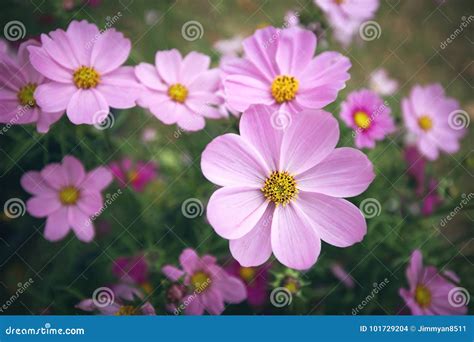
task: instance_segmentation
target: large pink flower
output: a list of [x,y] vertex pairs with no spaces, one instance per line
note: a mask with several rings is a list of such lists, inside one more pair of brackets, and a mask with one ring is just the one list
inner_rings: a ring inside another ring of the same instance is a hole
[[36,98],[34,94],[35,90],[39,85],[43,84],[48,81],[31,66],[27,50],[28,46],[37,46],[40,44],[32,40],[20,44],[17,56],[12,56],[6,51],[0,51],[0,122],[8,124],[23,124],[36,123],[38,132],[45,133],[49,130],[50,125],[59,120],[64,111],[60,110],[52,112],[47,112],[38,106]]
[[225,309],[224,303],[239,303],[246,299],[247,295],[244,283],[239,279],[229,274],[216,263],[216,258],[210,255],[204,255],[201,259],[194,250],[188,248],[183,251],[179,258],[182,270],[170,265],[164,266],[162,270],[167,278],[175,282],[183,280],[185,286],[189,288],[189,293],[176,308],[180,313],[182,309],[187,315],[202,315],[205,310],[211,314],[216,315],[220,315]]
[[178,50],[174,49],[167,51],[157,51],[154,64],[142,63],[135,67],[135,75],[146,88],[140,97],[139,105],[146,108],[163,123],[168,125],[177,123],[183,130],[195,131],[203,129],[205,125],[205,118],[218,119],[221,115],[215,106],[222,102],[216,93],[219,86],[219,69],[209,69],[210,57],[193,51],[183,58]]
[[434,160],[438,158],[440,150],[451,154],[456,152],[460,149],[459,141],[467,131],[463,127],[459,127],[455,121],[457,113],[460,113],[460,107],[458,101],[452,98],[446,96],[444,90],[440,84],[433,84],[425,87],[418,85],[412,88],[411,92],[409,97],[402,100],[402,106],[404,122],[408,130],[414,137],[417,146],[419,150],[424,156],[430,160]]
[[409,289],[400,289],[400,295],[411,310],[414,315],[461,315],[466,314],[468,308],[464,305],[459,305],[457,296],[461,295],[462,288],[457,288],[455,284],[459,282],[458,278],[452,271],[447,271],[442,275],[438,273],[435,267],[431,266],[423,266],[421,250],[414,250],[411,256],[410,263],[406,271],[406,273],[409,285]]
[[93,239],[95,233],[91,217],[99,214],[104,202],[100,192],[109,185],[112,180],[112,175],[105,167],[99,167],[87,173],[80,161],[71,156],[65,156],[62,163],[55,163],[47,165],[41,172],[31,171],[24,174],[21,179],[21,186],[34,196],[27,201],[27,210],[30,215],[41,218],[47,217],[44,235],[47,240],[54,241],[64,239],[71,227],[80,241],[89,242]]
[[354,129],[353,134],[355,138],[355,143],[358,148],[375,148],[375,141],[383,140],[387,134],[395,132],[395,127],[390,108],[377,94],[370,90],[362,89],[362,90],[351,92],[346,99],[341,105],[341,119],[345,122],[347,126]]
[[224,82],[226,100],[231,108],[238,111],[245,111],[251,104],[265,104],[289,113],[296,113],[304,109],[317,109],[322,108],[335,100],[339,91],[345,87],[345,83],[350,77],[348,70],[351,65],[349,59],[336,52],[325,52],[313,58],[316,47],[316,36],[310,31],[295,27],[282,30],[271,27],[257,30],[254,35],[244,40],[243,44],[245,53],[245,57],[241,59],[234,59],[223,65],[223,70],[226,75]]
[[339,129],[337,121],[330,113],[323,111],[304,111],[290,117],[289,125],[283,126],[275,124],[275,114],[271,114],[272,108],[257,104],[244,113],[240,122],[240,135],[226,134],[215,139],[208,145],[202,155],[201,167],[205,177],[222,188],[213,193],[209,201],[207,209],[207,218],[217,233],[230,241],[230,251],[242,266],[257,266],[263,264],[273,252],[277,259],[286,266],[297,269],[307,269],[315,263],[320,252],[321,240],[339,247],[346,247],[362,240],[366,232],[366,222],[359,208],[341,197],[355,196],[365,191],[374,178],[373,165],[361,151],[351,148],[335,148],[339,138]]
[[130,40],[126,39],[121,33],[112,28],[100,33],[96,25],[83,21],[71,21],[66,31],[60,29],[41,35],[42,47],[29,47],[31,63],[39,72],[52,82],[38,86],[35,92],[35,97],[38,104],[43,110],[53,112],[66,110],[69,119],[75,124],[96,124],[102,121],[109,112],[110,107],[123,109],[134,107],[141,89],[134,75],[133,68],[120,66],[128,59],[131,48]]

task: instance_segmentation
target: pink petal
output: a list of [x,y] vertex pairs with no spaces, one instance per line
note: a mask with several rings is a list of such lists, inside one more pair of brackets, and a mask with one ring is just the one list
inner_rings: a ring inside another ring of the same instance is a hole
[[28,192],[33,195],[41,195],[47,193],[52,193],[50,192],[56,193],[54,189],[48,185],[39,172],[35,171],[29,171],[24,174],[21,178],[20,182],[22,187]]
[[319,110],[307,110],[292,116],[292,122],[285,131],[283,138],[281,149],[280,170],[287,170],[295,175],[303,172],[313,167],[329,155],[334,149],[339,139],[339,129],[337,121],[330,113]]
[[156,67],[148,63],[139,63],[135,68],[135,74],[138,79],[142,84],[151,89],[166,92],[168,88],[159,77]]
[[209,56],[196,52],[192,51],[184,58],[182,62],[181,69],[182,80],[185,84],[189,84],[193,82],[195,78],[208,69],[210,64],[210,60]]
[[316,36],[311,31],[302,29],[297,27],[282,30],[278,39],[278,47],[276,53],[276,61],[278,65],[280,74],[294,76],[298,76],[310,62],[314,54],[316,46]]
[[64,111],[49,113],[41,111],[40,110],[37,125],[37,131],[40,133],[47,133],[49,130],[50,126],[56,122],[61,118],[64,113]]
[[70,70],[74,70],[82,66],[74,54],[67,35],[66,32],[61,29],[57,29],[57,30],[49,32],[49,36],[45,34],[41,34],[41,39],[42,47],[47,53],[55,62],[59,64],[63,67]]
[[72,156],[65,156],[63,159],[62,164],[68,178],[68,183],[72,185],[79,186],[82,181],[84,180],[85,176],[85,170],[81,162],[76,158]]
[[50,82],[39,85],[35,91],[34,96],[37,103],[43,111],[48,112],[62,112],[67,109],[68,104],[75,93],[77,89],[73,84],[69,84],[53,82]]
[[201,168],[203,173],[206,178],[217,185],[226,186],[250,186],[256,188],[261,188],[267,176],[271,172],[256,150],[245,140],[242,137],[235,134],[229,133],[216,138],[208,144],[202,154],[201,161]]
[[192,94],[197,91],[201,91],[214,92],[218,91],[219,87],[221,84],[221,78],[219,69],[212,69],[201,72],[188,86],[188,88]]
[[410,259],[409,265],[406,270],[406,275],[411,289],[415,289],[417,285],[421,280],[422,272],[423,272],[422,255],[421,251],[417,249],[412,252]]
[[301,76],[301,83],[311,88],[323,86],[334,88],[339,90],[345,87],[345,82],[350,79],[350,75],[348,72],[351,66],[351,62],[348,58],[337,52],[331,51],[326,51],[316,56],[305,69]]
[[205,126],[205,121],[204,117],[193,112],[185,106],[178,104],[176,107],[177,122],[178,126],[188,131],[197,131],[203,129]]
[[[243,282],[239,279],[230,275],[226,274],[221,277],[217,282],[217,285],[224,301],[228,303],[236,304],[241,302],[246,299],[247,295],[246,287]],[[224,273],[226,272],[223,270],[221,271]]]
[[57,211],[61,206],[59,199],[57,194],[53,193],[48,193],[50,194],[46,194],[32,197],[27,202],[27,211],[31,216],[40,218],[45,217]]
[[190,248],[186,248],[181,254],[179,258],[180,263],[183,269],[188,275],[192,275],[194,272],[199,271],[202,266],[200,259],[196,252],[192,249]]
[[102,77],[101,83],[96,88],[105,99],[109,106],[114,108],[125,109],[136,106],[136,102],[142,91],[142,86],[136,81],[134,70],[132,67],[120,67]]
[[335,197],[349,197],[358,195],[366,190],[375,177],[372,164],[365,154],[358,150],[351,148],[336,148],[333,152],[314,167],[306,171],[302,174],[298,175],[297,180],[298,188],[304,191],[321,193],[327,195]]
[[212,315],[220,315],[225,310],[224,301],[220,292],[212,287],[206,289],[200,296],[202,302],[207,312]]
[[69,101],[66,112],[72,123],[77,124],[98,124],[101,118],[103,118],[103,114],[109,113],[109,107],[107,102],[99,91],[92,89],[78,89]]
[[61,164],[57,163],[49,164],[41,171],[41,177],[45,180],[48,185],[57,190],[63,187],[70,185],[67,175],[64,168]]
[[256,189],[240,187],[224,187],[214,192],[210,198],[207,208],[207,219],[218,235],[228,239],[237,239],[242,237],[251,231],[261,219],[268,205],[268,201],[266,201],[260,189]]
[[98,215],[102,209],[103,203],[103,199],[98,191],[93,191],[85,189],[81,189],[80,194],[79,201],[78,199],[77,206],[85,213],[91,215]]
[[91,66],[91,53],[93,49],[93,45],[100,36],[100,33],[96,25],[89,23],[85,20],[78,21],[74,20],[69,25],[67,29],[66,34],[69,40],[71,48],[74,54],[78,60],[81,65]]
[[269,27],[257,30],[254,35],[248,38],[243,41],[243,46],[246,58],[248,58],[266,78],[269,81],[273,81],[274,77],[278,74],[278,68],[275,61],[275,56],[276,56],[279,37],[279,33],[274,27]]
[[367,231],[365,219],[359,209],[353,204],[345,200],[317,193],[301,192],[298,195],[297,202],[298,206],[304,213],[318,236],[325,242],[338,247],[347,247],[362,240]]
[[90,242],[94,237],[95,233],[93,225],[90,217],[83,212],[79,208],[71,205],[68,209],[68,219],[69,223],[76,235],[78,239],[84,242]]
[[34,68],[43,75],[49,79],[58,82],[63,83],[72,84],[73,80],[73,71],[67,69],[56,63],[41,47],[31,46],[27,48],[30,53],[30,61]]
[[166,98],[163,102],[151,105],[150,108],[151,113],[158,119],[164,123],[168,125],[176,123],[178,118],[176,113],[179,106],[184,106],[180,104],[171,100],[166,96]]
[[181,67],[182,59],[181,55],[177,49],[173,49],[166,51],[157,51],[155,58],[155,64],[162,79],[169,85],[175,84],[180,82],[180,71]]
[[269,205],[260,220],[250,232],[238,239],[230,240],[229,245],[231,254],[242,266],[247,267],[258,266],[266,262],[272,254],[271,241],[271,225],[273,217],[274,207],[275,206]]
[[303,214],[293,203],[283,206],[276,207],[273,219],[271,233],[271,243],[274,255],[281,263],[288,267],[300,270],[305,270],[314,265],[320,253],[321,244],[320,239]]
[[129,39],[125,38],[123,33],[116,31],[113,27],[100,34],[93,46],[91,53],[91,65],[94,66],[101,75],[106,74],[120,67],[127,59],[130,53],[131,47],[131,43]]
[[105,167],[98,167],[88,173],[81,187],[96,191],[101,191],[110,185],[113,179],[112,173]]
[[230,75],[224,80],[224,84],[226,96],[229,105],[233,110],[240,111],[244,111],[252,104],[261,104],[270,105],[276,102],[271,95],[271,86],[256,78],[243,75]]
[[186,315],[202,315],[204,312],[204,307],[199,298],[195,295],[193,295],[186,297],[183,301],[184,303],[188,303],[189,304],[185,307],[185,311]]
[[173,281],[177,281],[182,277],[184,276],[184,272],[181,270],[171,265],[165,265],[162,269],[162,271],[168,279],[172,280]]
[[62,239],[66,236],[69,231],[69,227],[67,212],[68,214],[68,209],[64,207],[55,212],[48,216],[46,223],[44,234],[45,238],[50,241],[57,241]]

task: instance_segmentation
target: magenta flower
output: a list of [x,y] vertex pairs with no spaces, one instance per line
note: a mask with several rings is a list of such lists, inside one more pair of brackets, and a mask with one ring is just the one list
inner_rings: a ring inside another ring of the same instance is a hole
[[333,263],[330,268],[331,271],[334,276],[343,283],[345,287],[350,289],[354,288],[355,284],[353,277],[349,274],[341,264],[337,263]]
[[395,127],[394,122],[391,116],[391,109],[377,94],[372,91],[363,88],[362,90],[351,92],[346,99],[341,105],[341,119],[345,122],[348,127],[354,129],[355,145],[359,148],[375,148],[375,141],[383,140],[386,135],[395,132]]
[[122,109],[134,107],[142,87],[136,81],[132,67],[122,67],[131,50],[131,42],[113,28],[100,33],[96,25],[83,21],[71,21],[66,32],[60,29],[41,35],[42,47],[28,47],[32,66],[52,82],[38,86],[34,95],[39,106],[45,111],[51,112],[66,111],[68,118],[75,124],[99,124],[110,111],[110,107]]
[[442,198],[439,195],[437,191],[438,183],[435,179],[430,179],[428,186],[427,193],[424,198],[421,211],[424,216],[430,216],[442,202]]
[[226,269],[227,272],[241,279],[245,284],[247,292],[247,300],[250,305],[254,307],[262,307],[268,299],[268,273],[270,265],[266,264],[258,267],[242,267],[235,259]]
[[256,30],[253,36],[245,39],[243,43],[245,58],[235,59],[224,64],[223,69],[225,76],[224,84],[227,103],[233,110],[244,111],[252,104],[265,104],[289,113],[296,113],[304,109],[319,109],[334,101],[339,91],[345,87],[345,83],[350,77],[348,70],[351,66],[349,59],[336,52],[324,52],[313,59],[316,46],[316,36],[310,31],[296,27],[280,30],[273,27]]
[[358,195],[365,191],[374,178],[373,165],[361,151],[351,148],[335,148],[339,138],[339,129],[337,121],[331,114],[324,111],[304,111],[289,117],[288,126],[275,125],[275,115],[270,113],[274,109],[258,104],[243,113],[240,123],[240,135],[226,134],[215,139],[207,146],[202,155],[201,166],[204,176],[212,182],[222,187],[211,196],[207,209],[207,218],[217,234],[230,241],[230,251],[243,267],[262,265],[273,253],[282,264],[295,269],[307,269],[315,263],[320,252],[321,240],[339,247],[346,247],[362,240],[367,228],[364,217],[357,207],[343,198]]
[[194,131],[203,129],[205,125],[205,118],[216,119],[222,117],[215,105],[219,104],[220,100],[216,93],[219,86],[219,69],[209,69],[210,58],[202,53],[191,52],[183,59],[178,50],[173,49],[168,51],[157,51],[155,59],[155,66],[147,63],[141,63],[135,67],[135,74],[146,89],[143,91],[138,104],[150,110],[152,114],[165,124],[176,124],[185,130]]
[[155,310],[149,301],[144,301],[144,295],[141,291],[130,285],[126,284],[117,284],[109,287],[98,288],[95,293],[95,297],[83,300],[76,305],[75,307],[81,310],[92,312],[97,311],[103,315],[115,315],[119,316],[140,315],[156,315]]
[[414,250],[411,256],[410,263],[406,271],[406,273],[409,285],[409,289],[400,289],[400,295],[411,310],[413,315],[462,315],[467,313],[467,307],[458,303],[455,297],[461,288],[457,288],[453,282],[459,282],[458,277],[451,271],[442,275],[438,273],[435,267],[431,266],[423,266],[422,259],[422,255],[420,250]]
[[140,161],[133,163],[130,158],[126,158],[120,161],[111,163],[109,167],[111,171],[122,187],[129,185],[137,192],[142,192],[148,184],[157,178],[157,167],[153,161],[146,162]]
[[186,314],[191,315],[202,315],[204,310],[213,315],[220,315],[225,309],[224,302],[231,303],[239,303],[246,299],[247,296],[245,286],[241,280],[230,275],[216,263],[216,258],[209,255],[204,255],[201,259],[194,250],[188,248],[183,251],[179,258],[182,270],[170,265],[164,266],[162,270],[168,279],[175,282],[183,278],[184,284],[189,288],[192,293],[186,296],[176,309],[183,309]]
[[112,272],[117,278],[123,282],[133,284],[137,284],[139,285],[147,283],[149,279],[148,263],[143,255],[138,255],[133,257],[119,257],[113,261]]
[[417,146],[419,150],[424,156],[430,160],[434,160],[438,158],[440,150],[451,154],[456,152],[460,149],[459,141],[467,131],[463,127],[459,127],[451,121],[451,116],[457,112],[460,108],[458,101],[452,98],[445,96],[444,90],[440,84],[432,84],[425,87],[418,85],[413,87],[409,97],[402,100],[402,106],[404,122],[408,130],[414,137]]
[[419,197],[423,194],[425,187],[425,177],[426,159],[419,153],[418,149],[414,146],[410,145],[405,148],[404,153],[404,158],[408,166],[407,170],[407,174],[411,176],[415,180],[416,186],[416,193]]
[[30,63],[27,50],[28,46],[38,46],[39,44],[32,40],[20,44],[17,56],[11,56],[6,51],[0,51],[0,122],[7,124],[23,124],[36,123],[38,132],[45,133],[49,130],[50,125],[59,120],[64,111],[60,110],[52,112],[47,112],[38,106],[34,93],[38,86],[47,82],[44,77],[33,68]]
[[21,185],[28,192],[34,196],[27,201],[27,210],[31,216],[40,218],[47,217],[46,225],[44,233],[45,238],[50,241],[57,241],[63,239],[72,228],[78,239],[85,242],[90,242],[94,237],[95,233],[91,218],[99,213],[103,204],[101,191],[107,187],[112,180],[112,175],[105,167],[99,167],[87,173],[79,160],[72,156],[64,156],[62,163],[51,163],[39,172],[35,171],[30,171],[24,174],[21,179]]

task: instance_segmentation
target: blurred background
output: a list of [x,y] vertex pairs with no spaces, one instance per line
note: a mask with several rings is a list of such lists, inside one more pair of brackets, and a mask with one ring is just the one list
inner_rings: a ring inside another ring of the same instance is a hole
[[[350,200],[358,206],[367,198],[377,200],[376,214],[367,219],[369,232],[362,243],[343,249],[324,244],[317,264],[305,273],[289,272],[273,258],[266,284],[267,290],[287,284],[293,278],[298,285],[291,305],[279,309],[267,301],[257,308],[245,303],[228,306],[224,314],[281,314],[350,315],[360,305],[355,314],[409,314],[398,291],[408,287],[405,270],[411,252],[419,247],[423,252],[425,262],[442,270],[453,270],[461,277],[461,286],[474,293],[473,263],[474,249],[473,239],[474,202],[465,206],[445,226],[440,223],[473,190],[474,158],[472,128],[462,142],[462,148],[456,155],[445,155],[427,166],[427,175],[436,179],[439,202],[431,213],[423,215],[422,206],[426,196],[415,194],[416,183],[409,175],[404,157],[405,135],[401,119],[400,102],[415,84],[441,83],[449,96],[459,99],[462,108],[473,118],[474,108],[474,25],[472,21],[451,43],[443,45],[461,23],[474,14],[474,4],[471,0],[419,1],[382,0],[374,20],[380,25],[380,37],[369,41],[356,38],[350,46],[344,47],[334,40],[323,14],[312,1],[258,0],[211,0],[147,1],[143,0],[97,1],[17,1],[7,0],[0,3],[0,25],[18,19],[26,28],[26,40],[58,28],[66,28],[71,20],[85,19],[102,28],[110,23],[132,41],[132,51],[127,64],[153,63],[156,51],[177,48],[183,53],[198,51],[210,55],[214,66],[218,66],[221,54],[215,49],[217,41],[250,36],[256,29],[270,25],[282,28],[289,11],[298,17],[300,25],[313,29],[319,40],[317,52],[336,49],[353,61],[347,86],[327,109],[338,117],[340,103],[350,91],[369,87],[370,72],[383,67],[399,84],[397,92],[386,98],[400,130],[366,153],[374,164],[377,176],[367,192]],[[0,205],[15,197],[25,201],[30,197],[20,186],[21,175],[28,170],[38,170],[48,163],[60,161],[65,154],[76,155],[89,169],[130,156],[134,160],[154,161],[159,167],[158,176],[141,194],[126,187],[95,223],[97,238],[89,244],[80,243],[71,232],[64,240],[53,243],[43,238],[44,221],[25,214],[15,218],[3,214],[0,218],[0,304],[7,302],[20,286],[32,279],[32,285],[1,314],[84,314],[74,307],[81,299],[90,298],[95,288],[116,282],[111,265],[117,257],[143,255],[149,268],[149,299],[159,314],[167,314],[165,308],[167,283],[160,271],[164,264],[176,264],[179,255],[185,247],[196,248],[200,254],[213,253],[224,266],[232,263],[227,242],[214,233],[204,217],[208,198],[215,189],[201,174],[200,155],[206,145],[215,137],[225,132],[237,132],[238,118],[207,121],[205,130],[188,134],[173,126],[165,126],[143,109],[137,108],[114,112],[115,123],[107,130],[97,130],[90,126],[74,126],[64,116],[46,135],[38,134],[33,126],[15,126],[0,136]],[[202,37],[191,41],[183,38],[182,27],[188,21],[197,21],[202,27]],[[182,214],[182,204],[190,198],[198,199],[202,206],[193,219]],[[340,146],[353,146],[352,132],[342,124]],[[341,281],[338,270],[349,273],[352,284]],[[118,184],[114,183],[106,192],[110,195],[117,192]],[[367,296],[380,287],[379,291],[367,301]],[[10,44],[14,50],[17,42]]]

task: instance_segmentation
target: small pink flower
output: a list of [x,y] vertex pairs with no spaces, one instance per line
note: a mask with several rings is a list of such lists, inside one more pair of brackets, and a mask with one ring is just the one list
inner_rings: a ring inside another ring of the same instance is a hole
[[242,44],[243,38],[239,35],[238,35],[229,39],[221,40],[218,41],[214,43],[214,49],[218,51],[222,56],[226,56],[235,57],[240,56],[242,53]]
[[266,264],[258,267],[242,267],[235,259],[226,269],[230,274],[241,279],[245,284],[247,292],[247,300],[250,305],[254,307],[262,307],[268,299],[268,276],[270,265]]
[[30,57],[33,67],[52,82],[38,86],[35,92],[35,97],[40,107],[45,111],[54,112],[66,110],[67,115],[73,124],[99,124],[110,111],[110,107],[122,109],[134,107],[142,87],[136,81],[132,67],[121,67],[127,59],[131,49],[131,42],[112,27],[101,33],[96,25],[83,21],[71,21],[66,31],[60,29],[41,35],[42,47],[29,47]]
[[195,131],[203,129],[205,125],[205,118],[216,119],[222,117],[216,107],[220,102],[217,92],[219,85],[219,69],[209,69],[210,58],[202,53],[191,52],[183,59],[179,51],[175,49],[167,51],[157,51],[154,64],[142,63],[135,67],[135,74],[146,89],[143,91],[139,101],[139,105],[146,108],[163,123],[168,125],[177,123],[178,126],[186,130]]
[[334,101],[339,91],[345,87],[345,83],[350,77],[348,70],[351,66],[349,59],[336,52],[327,51],[313,58],[316,47],[316,36],[310,31],[296,27],[280,30],[273,27],[269,27],[255,31],[254,35],[244,40],[243,45],[245,54],[243,58],[230,61],[223,65],[225,94],[229,107],[237,111],[245,111],[251,104],[265,104],[289,113],[296,113],[304,109],[319,109]]
[[139,255],[132,257],[120,257],[114,260],[112,269],[112,273],[119,279],[123,282],[133,284],[137,284],[139,285],[147,283],[149,279],[148,263],[143,255]]
[[398,87],[398,82],[395,80],[390,78],[386,70],[384,69],[377,69],[370,74],[370,78],[369,82],[370,84],[370,88],[377,93],[383,96],[387,96],[392,95],[397,91]]
[[359,148],[375,148],[375,141],[383,140],[386,135],[395,132],[395,127],[394,122],[391,116],[391,109],[377,94],[370,90],[362,89],[362,90],[351,92],[346,99],[341,105],[341,119],[345,122],[347,126],[354,129],[355,144]]
[[204,255],[201,259],[194,250],[188,248],[183,251],[179,258],[182,270],[170,265],[164,266],[162,270],[168,279],[175,282],[183,278],[184,284],[189,288],[190,294],[184,298],[181,304],[176,307],[178,308],[183,305],[185,314],[192,315],[202,315],[205,310],[213,315],[221,315],[225,308],[224,302],[235,304],[244,301],[247,296],[245,287],[242,281],[235,277],[230,275],[216,263],[216,258],[209,255]]
[[402,100],[402,107],[404,122],[409,132],[414,136],[415,142],[420,152],[429,160],[437,160],[440,150],[452,154],[458,151],[460,147],[459,141],[467,131],[452,124],[450,115],[460,109],[459,103],[454,99],[446,96],[444,90],[440,84],[433,84],[425,87],[418,85],[413,87],[409,97]]
[[63,239],[72,228],[78,239],[85,242],[89,242],[93,239],[95,234],[90,217],[99,213],[103,205],[101,191],[107,187],[112,180],[112,175],[105,167],[99,167],[87,173],[80,161],[71,156],[64,156],[62,163],[55,163],[47,165],[41,172],[31,171],[24,174],[21,179],[21,185],[28,192],[34,196],[27,201],[27,210],[31,216],[40,218],[47,217],[46,225],[44,233],[45,238],[50,241],[57,241]]
[[95,294],[96,298],[85,299],[78,303],[75,307],[81,310],[92,312],[97,311],[104,315],[115,315],[119,316],[138,315],[156,315],[155,310],[149,301],[144,301],[144,295],[141,291],[129,284],[117,284],[110,287],[111,288],[105,287],[97,289]]
[[443,201],[442,200],[437,191],[438,183],[435,179],[431,179],[429,182],[428,186],[427,193],[424,198],[421,211],[424,216],[430,216]]
[[404,158],[408,166],[407,170],[407,174],[411,176],[415,180],[416,186],[416,193],[419,197],[424,193],[425,189],[425,177],[426,159],[419,153],[418,149],[414,146],[410,145],[405,148],[404,153]]
[[118,162],[114,162],[109,165],[111,171],[118,181],[123,188],[129,185],[137,192],[142,192],[148,184],[157,178],[157,167],[153,161],[146,162],[140,161],[133,163],[130,159],[126,158]]
[[457,283],[460,279],[451,271],[443,274],[439,274],[434,266],[423,266],[422,259],[422,255],[420,250],[414,250],[411,256],[410,263],[406,271],[406,273],[409,285],[409,289],[400,289],[400,295],[411,310],[413,315],[463,315],[467,313],[467,308],[465,305],[461,306],[453,301],[453,296],[457,290],[456,286],[453,282]]
[[35,93],[36,88],[41,85],[48,82],[44,77],[31,66],[27,50],[28,46],[37,46],[40,44],[33,40],[30,40],[20,45],[16,56],[12,56],[6,51],[0,51],[0,122],[10,124],[23,124],[36,123],[38,132],[45,133],[49,130],[50,125],[59,120],[64,111],[58,110],[51,112],[47,112],[38,105]]
[[295,269],[307,269],[315,263],[320,253],[321,239],[330,244],[340,247],[346,247],[362,240],[367,230],[365,219],[357,206],[342,198],[355,196],[365,191],[374,178],[373,165],[363,153],[353,148],[335,148],[339,138],[339,129],[337,121],[330,113],[323,111],[304,111],[291,116],[287,126],[275,125],[275,117],[271,108],[257,104],[243,113],[240,122],[240,135],[226,134],[216,138],[204,150],[201,160],[201,169],[207,179],[222,187],[211,196],[207,209],[207,218],[217,234],[230,241],[230,251],[242,266],[259,266],[269,259],[272,252],[281,263]]
[[341,264],[337,263],[333,263],[330,268],[331,271],[334,276],[344,284],[344,286],[350,289],[354,288],[355,284],[354,280],[351,275],[347,272]]

